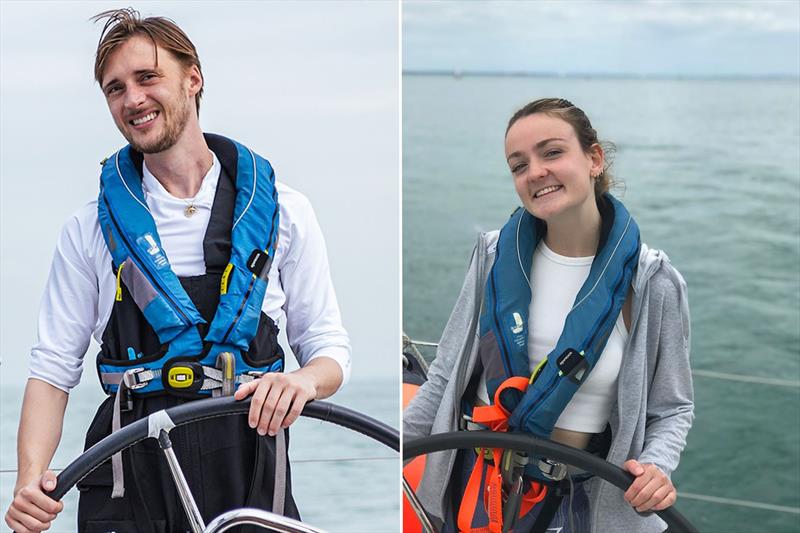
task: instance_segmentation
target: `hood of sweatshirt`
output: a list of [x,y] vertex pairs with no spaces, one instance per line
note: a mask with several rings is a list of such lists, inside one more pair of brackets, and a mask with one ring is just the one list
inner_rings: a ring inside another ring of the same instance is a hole
[[650,248],[644,243],[641,243],[641,247],[639,256],[638,265],[633,283],[633,288],[635,293],[640,293],[642,289],[653,275],[658,271],[665,262],[669,265],[669,259],[666,253],[661,250]]

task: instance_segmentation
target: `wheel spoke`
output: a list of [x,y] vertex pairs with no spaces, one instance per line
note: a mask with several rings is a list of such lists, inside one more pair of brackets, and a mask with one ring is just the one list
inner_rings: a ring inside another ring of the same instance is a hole
[[158,439],[158,443],[167,461],[173,480],[192,529],[193,533],[203,533],[205,526],[203,519],[197,506],[173,449],[167,430],[161,429]]

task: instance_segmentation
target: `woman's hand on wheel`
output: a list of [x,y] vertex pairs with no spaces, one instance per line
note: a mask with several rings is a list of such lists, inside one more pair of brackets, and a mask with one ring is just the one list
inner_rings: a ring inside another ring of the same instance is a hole
[[658,511],[663,510],[674,504],[677,498],[677,492],[669,477],[655,465],[648,463],[644,464],[632,459],[625,462],[623,467],[636,478],[624,494],[624,498],[639,512]]

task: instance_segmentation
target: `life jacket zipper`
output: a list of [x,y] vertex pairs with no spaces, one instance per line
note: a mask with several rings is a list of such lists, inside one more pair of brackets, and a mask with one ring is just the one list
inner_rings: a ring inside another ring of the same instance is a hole
[[156,284],[159,289],[161,294],[176,313],[184,325],[190,325],[191,321],[189,319],[180,307],[174,300],[169,292],[160,284],[158,276],[154,275],[147,262],[141,259],[138,254],[135,247],[131,245],[127,237],[120,227],[105,195],[103,197],[111,221],[128,250],[131,255],[132,260],[145,270],[149,276],[151,281]]
[[224,335],[222,341],[223,345],[226,342],[229,335],[231,333],[243,312],[250,295],[254,286],[257,276],[253,275],[251,278],[249,285],[246,291],[241,304],[233,320]]

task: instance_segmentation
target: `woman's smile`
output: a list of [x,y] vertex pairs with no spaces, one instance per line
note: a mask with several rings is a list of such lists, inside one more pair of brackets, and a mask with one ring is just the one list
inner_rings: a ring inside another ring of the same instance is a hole
[[538,190],[532,195],[536,199],[541,198],[552,193],[562,190],[564,186],[558,185],[551,185]]

